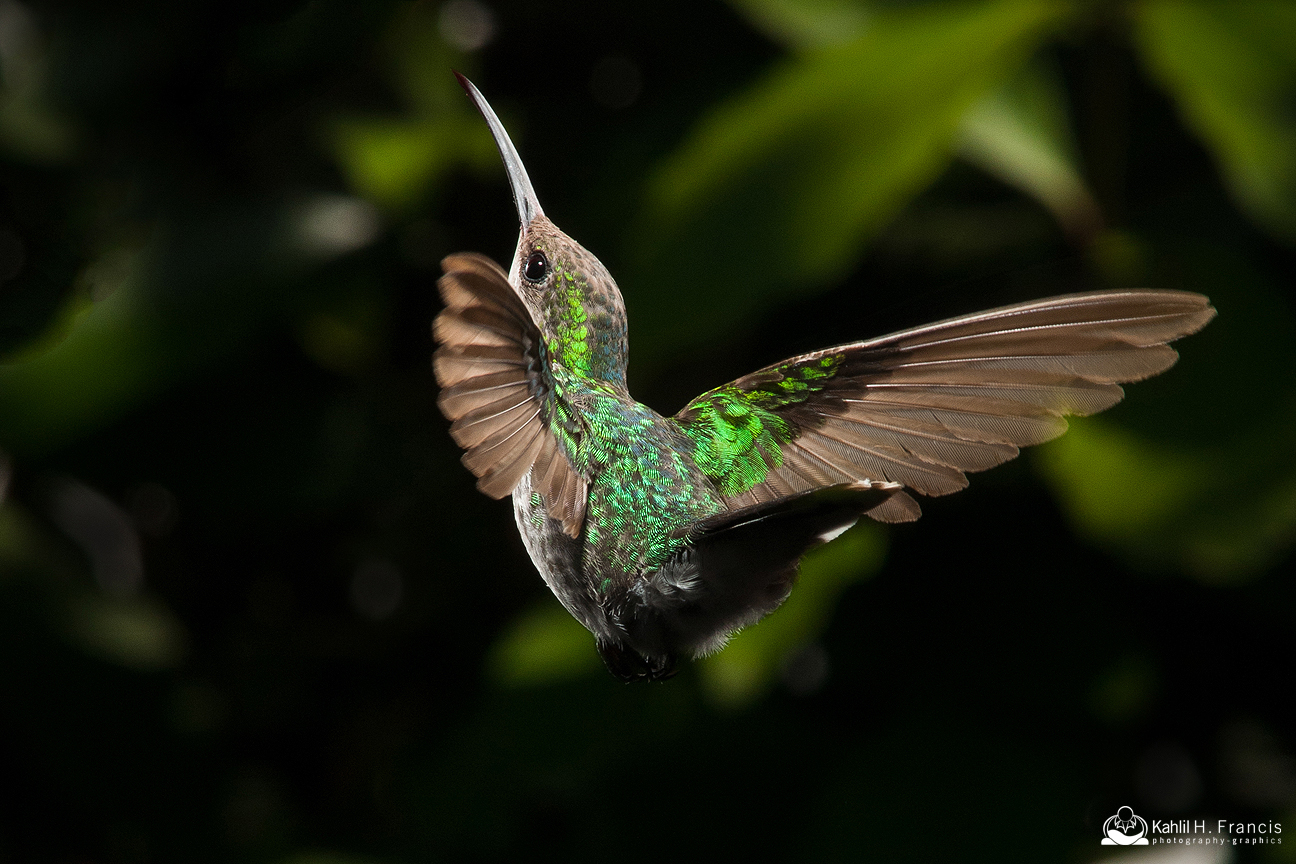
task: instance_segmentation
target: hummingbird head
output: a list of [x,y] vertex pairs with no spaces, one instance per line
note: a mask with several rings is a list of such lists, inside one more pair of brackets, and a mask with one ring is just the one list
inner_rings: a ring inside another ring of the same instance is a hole
[[578,374],[624,387],[627,355],[627,320],[621,292],[605,266],[591,253],[557,227],[544,213],[524,166],[501,121],[475,86],[457,71],[453,73],[486,120],[506,168],[521,225],[518,243],[509,273],[509,284],[527,307],[545,339],[551,361]]

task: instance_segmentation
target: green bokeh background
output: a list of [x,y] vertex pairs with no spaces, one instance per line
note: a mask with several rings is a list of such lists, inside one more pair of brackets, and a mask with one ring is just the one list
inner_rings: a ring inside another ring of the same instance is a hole
[[[691,859],[1085,861],[1101,859],[1100,825],[1123,804],[1150,819],[1279,820],[1296,832],[1295,591],[1296,496],[1296,3],[1214,0],[926,2],[746,0],[641,4],[358,0],[181,3],[0,0],[0,862],[246,861],[273,864],[395,864],[428,861]],[[1013,301],[1104,287],[1180,288],[1208,293],[1221,313],[1163,377],[1130,387],[1126,403],[925,507],[916,525],[859,527],[807,559],[801,583],[782,610],[666,685],[620,686],[600,666],[590,638],[546,593],[516,535],[508,505],[478,495],[437,410],[429,360],[439,258],[466,249],[508,260],[517,221],[490,136],[448,72],[454,67],[474,78],[511,130],[548,214],[618,275],[631,318],[631,390],[667,414],[704,389],[791,354]],[[1293,861],[1296,835],[1287,844],[1230,848],[1231,860]]]

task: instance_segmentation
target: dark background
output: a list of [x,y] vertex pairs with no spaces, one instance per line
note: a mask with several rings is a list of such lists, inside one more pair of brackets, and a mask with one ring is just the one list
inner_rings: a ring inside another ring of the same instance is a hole
[[[1292,540],[1296,533],[1296,333],[1291,276],[1296,259],[1296,20],[1288,3],[979,4],[737,0],[731,3],[81,2],[0,2],[0,863],[238,861],[340,864],[437,860],[777,858],[823,860],[1097,860],[1102,822],[1124,804],[1147,817],[1296,822]],[[439,258],[466,249],[509,260],[517,219],[491,139],[449,73],[472,76],[510,128],[549,216],[607,263],[624,290],[632,328],[631,389],[647,404],[671,413],[700,391],[787,355],[1017,300],[1101,287],[1180,287],[1209,294],[1221,313],[1162,378],[1131,386],[1127,402],[944,499],[927,500],[918,524],[860,527],[811,558],[786,608],[664,685],[621,686],[600,667],[590,637],[562,612],[527,561],[507,504],[477,494],[437,410],[429,360]],[[1296,837],[1282,845],[1233,849],[1234,860],[1292,860]]]

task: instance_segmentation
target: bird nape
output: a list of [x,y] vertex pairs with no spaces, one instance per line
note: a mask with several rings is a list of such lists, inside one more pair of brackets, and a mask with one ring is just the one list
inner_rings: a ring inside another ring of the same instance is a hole
[[679,656],[715,652],[736,631],[775,610],[790,593],[802,555],[846,530],[863,515],[884,522],[914,521],[921,511],[912,494],[941,496],[967,486],[966,472],[986,470],[1066,431],[1065,415],[1090,415],[1121,400],[1121,385],[1168,370],[1178,355],[1167,343],[1201,329],[1216,313],[1205,296],[1178,290],[1132,290],[1075,294],[1004,307],[791,358],[704,393],[671,418],[634,401],[626,388],[627,324],[620,290],[601,262],[546,218],[521,160],[500,121],[472,83],[454,73],[490,127],[508,174],[522,227],[510,272],[475,252],[448,256],[438,285],[446,307],[434,321],[439,404],[482,492],[494,498],[512,497],[517,525],[536,568],[560,601],[593,635],[610,672],[624,680],[660,680],[675,674]]

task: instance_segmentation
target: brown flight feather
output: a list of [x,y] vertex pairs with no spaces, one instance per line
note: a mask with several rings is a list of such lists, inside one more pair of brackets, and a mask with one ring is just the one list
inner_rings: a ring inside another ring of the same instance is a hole
[[542,495],[548,515],[562,521],[565,533],[578,537],[583,525],[587,485],[548,426],[553,411],[541,362],[542,336],[531,315],[512,289],[503,270],[485,256],[469,253],[448,256],[442,263],[445,273],[437,283],[446,306],[433,323],[434,338],[441,344],[434,356],[434,371],[442,389],[437,403],[451,423],[451,435],[464,450],[463,462],[478,478],[478,489],[495,499],[510,496],[528,472],[532,472],[532,490]]
[[[1205,296],[1180,291],[1115,291],[1062,296],[987,311],[797,357],[740,378],[728,387],[780,396],[778,383],[797,367],[831,357],[840,359],[833,375],[817,393],[773,409],[793,424],[797,437],[783,445],[781,457],[762,482],[728,500],[735,509],[828,485],[867,480],[897,482],[924,495],[943,495],[966,487],[966,472],[984,470],[1016,456],[1020,447],[1048,441],[1066,430],[1065,415],[1089,415],[1109,408],[1124,396],[1119,384],[1141,380],[1167,370],[1178,356],[1166,343],[1197,331],[1216,315]],[[909,521],[921,515],[916,501],[899,492],[867,514],[881,521]],[[678,414],[675,419],[687,428],[693,416],[692,409],[711,395],[705,394]]]

